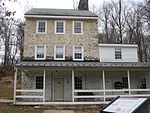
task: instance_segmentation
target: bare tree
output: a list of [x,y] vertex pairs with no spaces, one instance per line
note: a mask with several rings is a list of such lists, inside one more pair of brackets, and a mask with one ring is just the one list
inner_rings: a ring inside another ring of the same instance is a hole
[[23,59],[23,54],[24,48],[23,50],[24,44],[24,31],[25,23],[23,22],[19,22],[17,25],[17,36],[16,34],[17,40],[17,45],[16,45],[19,50],[20,56],[20,61],[24,60]]
[[73,0],[73,7],[74,9],[78,9],[78,4],[79,4],[77,0]]
[[99,8],[99,13],[96,13],[99,15],[100,23],[101,23],[100,26],[101,27],[103,32],[102,32],[100,36],[101,41],[99,42],[104,43],[125,43],[136,44],[138,45],[138,49],[139,61],[144,62],[150,61],[150,53],[149,55],[150,49],[150,34],[149,30],[145,30],[145,27],[149,25],[149,16],[146,16],[150,14],[149,7],[149,1],[146,2],[146,4],[137,3],[133,1],[129,1],[127,2],[119,0],[118,1],[118,2],[111,1],[111,2],[104,3],[102,8],[100,10]]

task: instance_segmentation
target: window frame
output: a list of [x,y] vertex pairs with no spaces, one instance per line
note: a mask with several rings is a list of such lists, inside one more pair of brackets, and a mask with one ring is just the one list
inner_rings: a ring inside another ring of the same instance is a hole
[[[83,21],[73,21],[73,34],[76,35],[83,35]],[[81,24],[81,33],[75,33],[75,22],[80,22]]]
[[[76,61],[83,61],[84,59],[84,50],[83,46],[73,46],[73,60]],[[80,59],[75,59],[75,47],[81,47],[82,58]]]
[[[36,76],[35,79],[35,89],[42,89],[44,88],[44,76]],[[37,83],[37,77],[42,77],[43,80],[42,83],[40,83],[41,81]],[[38,86],[39,84],[43,86]],[[37,84],[38,84],[38,85],[37,86]],[[38,87],[39,87],[40,88],[38,88]]]
[[[65,21],[63,20],[56,20],[55,23],[55,34],[65,34]],[[62,33],[58,32],[57,31],[57,22],[63,22],[63,32]]]
[[[37,20],[36,33],[39,34],[46,34],[47,32],[47,20]],[[45,32],[39,32],[38,30],[39,26],[39,22],[45,22]]]
[[[45,60],[46,58],[46,45],[36,45],[35,48],[35,60]],[[37,58],[37,47],[39,46],[43,46],[44,48],[44,58]]]
[[[114,59],[117,60],[122,60],[123,58],[122,53],[122,49],[120,48],[115,48],[114,53]],[[116,52],[120,52],[121,53],[116,53]]]
[[[54,45],[54,60],[65,60],[65,46],[63,45]],[[63,58],[56,58],[56,47],[58,46],[62,46],[63,48]]]
[[[74,79],[74,89],[77,90],[84,89],[84,76],[75,76]],[[83,88],[76,88],[76,77],[81,77],[82,79],[81,85],[83,85],[81,87]]]
[[129,88],[128,83],[128,77],[122,77],[122,88],[124,89],[128,89]]

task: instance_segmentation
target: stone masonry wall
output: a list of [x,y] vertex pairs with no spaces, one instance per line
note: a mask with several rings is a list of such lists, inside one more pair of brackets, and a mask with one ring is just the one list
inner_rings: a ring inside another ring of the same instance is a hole
[[[42,20],[47,20],[47,33],[45,34],[37,34],[36,32],[36,28],[37,20],[41,20],[42,19],[28,18],[26,20],[25,34],[24,45],[24,60],[34,60],[35,52],[35,46],[38,45],[46,45],[46,59],[49,60],[53,60],[54,58],[54,45],[64,45],[65,47],[65,60],[72,60],[73,52],[73,45],[80,46],[78,45],[83,46],[84,50],[84,60],[91,60],[96,61],[94,60],[99,60],[98,55],[98,29],[97,20],[69,20],[71,19],[65,20],[65,34],[55,34],[55,20],[53,19],[44,19]],[[73,21],[83,21],[83,35],[77,35],[73,34]]]

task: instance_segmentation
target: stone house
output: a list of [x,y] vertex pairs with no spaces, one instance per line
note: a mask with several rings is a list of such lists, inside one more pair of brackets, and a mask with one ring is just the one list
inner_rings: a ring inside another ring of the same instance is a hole
[[[16,70],[14,84],[14,104],[36,105],[41,104],[95,104],[106,103],[112,99],[119,95],[124,97],[131,96],[135,97],[138,96],[150,96],[150,63],[142,63],[138,62],[137,51],[137,45],[121,44],[98,44],[98,16],[91,12],[87,10],[65,9],[44,9],[34,8],[25,14],[26,20],[23,61],[16,65]],[[17,75],[18,71],[21,72],[21,86],[17,84]]]

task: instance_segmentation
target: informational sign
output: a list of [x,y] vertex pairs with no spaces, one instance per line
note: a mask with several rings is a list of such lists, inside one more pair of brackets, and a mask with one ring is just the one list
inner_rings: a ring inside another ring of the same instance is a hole
[[147,98],[117,98],[116,100],[112,102],[106,107],[102,110],[102,113],[134,113],[135,109],[136,110],[144,103],[149,99]]

